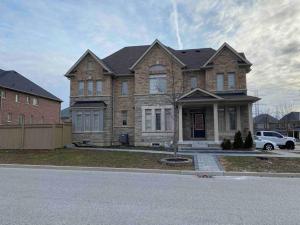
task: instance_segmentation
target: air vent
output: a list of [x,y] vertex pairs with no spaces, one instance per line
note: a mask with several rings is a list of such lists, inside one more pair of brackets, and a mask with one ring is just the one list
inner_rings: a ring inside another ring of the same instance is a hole
[[182,54],[185,54],[187,52],[185,51],[181,51]]
[[160,143],[151,143],[152,147],[160,147]]

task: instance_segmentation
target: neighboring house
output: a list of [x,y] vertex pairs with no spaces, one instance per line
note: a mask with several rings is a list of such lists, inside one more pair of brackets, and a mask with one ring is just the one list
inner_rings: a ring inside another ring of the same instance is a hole
[[182,144],[210,144],[219,143],[224,138],[233,138],[236,131],[240,130],[244,137],[248,131],[253,131],[252,103],[260,99],[255,97],[247,95],[246,75],[250,70],[251,64],[243,53],[239,53],[226,43],[217,50],[210,48],[175,50],[156,40],[150,45],[125,47],[105,58],[101,59],[88,49],[65,75],[70,81],[70,105],[72,114],[73,134],[73,141],[89,140],[99,145],[120,145],[119,138],[121,134],[128,134],[130,144],[138,146],[171,145],[175,134],[175,140]]
[[39,124],[43,123],[52,124],[60,122],[60,108],[61,100],[15,71],[8,71],[0,70],[0,101],[0,124],[11,124],[9,125],[18,124]]
[[268,114],[261,114],[255,117],[254,118],[254,129],[255,131],[264,130],[277,130],[279,127],[279,120],[272,116]]
[[297,138],[298,140],[300,137],[300,112],[290,112],[281,118],[279,122],[280,124],[280,132],[286,135]]
[[68,107],[62,110],[61,111],[60,117],[62,122],[71,122],[71,118],[70,107]]

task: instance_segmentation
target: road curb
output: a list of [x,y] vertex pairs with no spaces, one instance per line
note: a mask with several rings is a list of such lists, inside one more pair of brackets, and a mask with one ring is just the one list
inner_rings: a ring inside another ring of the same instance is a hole
[[227,176],[240,176],[263,177],[277,177],[296,178],[300,178],[300,173],[279,173],[257,172],[236,172],[214,171],[203,171],[181,170],[172,170],[150,169],[126,168],[122,168],[100,167],[91,167],[69,166],[64,166],[42,165],[38,165],[16,164],[0,164],[0,168],[14,168],[37,169],[45,169],[62,170],[95,171],[118,172],[123,172],[146,173],[166,174],[183,175],[195,175],[202,178],[212,177]]
[[12,168],[43,169],[64,170],[71,170],[92,171],[97,171],[118,172],[126,172],[147,173],[154,173],[167,174],[188,175],[196,175],[197,171],[189,170],[169,170],[153,169],[149,169],[129,168],[122,168],[102,167],[92,167],[72,166],[63,166],[43,165],[37,165],[17,164],[0,164],[0,168]]

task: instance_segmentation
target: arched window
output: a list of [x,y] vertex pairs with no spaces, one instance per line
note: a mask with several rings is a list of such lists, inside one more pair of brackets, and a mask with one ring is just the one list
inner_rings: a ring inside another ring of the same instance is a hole
[[167,86],[166,75],[166,67],[160,64],[157,64],[152,66],[149,69],[149,93],[152,94],[162,94],[166,93]]
[[149,68],[149,73],[152,74],[162,73],[166,73],[166,69],[164,65],[158,64],[154,65]]

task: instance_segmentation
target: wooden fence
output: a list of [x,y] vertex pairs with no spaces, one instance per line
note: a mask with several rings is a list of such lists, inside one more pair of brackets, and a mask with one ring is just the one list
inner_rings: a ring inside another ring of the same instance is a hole
[[63,146],[72,142],[72,127],[71,123],[67,123],[63,124],[45,124],[23,125],[0,125],[0,149],[51,149],[62,148]]

